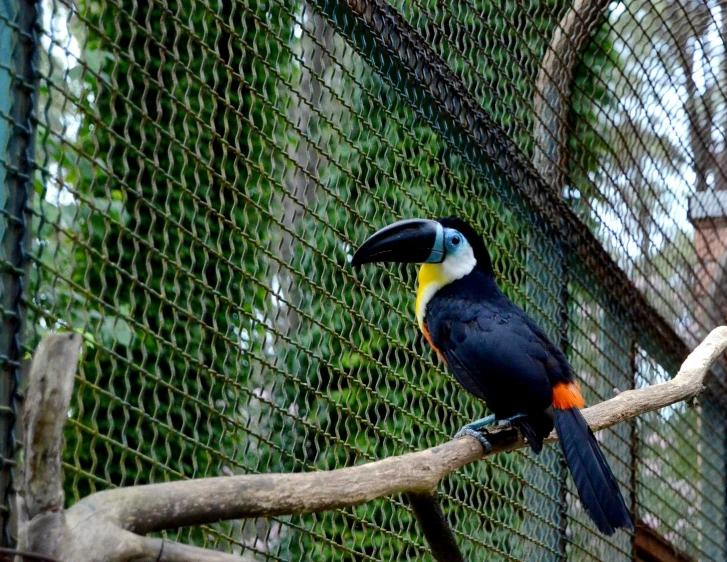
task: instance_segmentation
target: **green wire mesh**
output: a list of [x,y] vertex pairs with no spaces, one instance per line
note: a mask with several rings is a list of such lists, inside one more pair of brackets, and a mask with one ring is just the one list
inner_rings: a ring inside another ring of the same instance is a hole
[[[680,349],[642,333],[627,292],[607,284],[608,268],[583,266],[573,241],[562,236],[506,177],[481,158],[435,119],[442,109],[425,101],[426,80],[388,73],[398,54],[345,27],[358,17],[344,4],[290,0],[138,2],[43,0],[29,286],[24,296],[29,312],[28,352],[48,330],[76,330],[87,341],[66,432],[65,477],[68,504],[102,488],[234,474],[329,470],[434,446],[485,410],[459,387],[419,335],[413,315],[415,268],[392,266],[353,270],[348,264],[357,245],[374,230],[398,218],[461,214],[484,233],[501,287],[567,350],[590,404],[674,376],[685,350],[724,320],[725,260],[695,251],[695,226],[687,219],[690,197],[720,190],[725,146],[726,8],[716,1],[607,2],[575,66],[568,121],[568,161],[559,163],[567,180],[559,195],[672,331]],[[599,433],[599,440],[637,520],[691,560],[725,560],[725,409],[718,396],[707,395],[697,406],[677,405]],[[466,467],[442,481],[443,504],[466,560],[635,560],[633,535],[600,536],[583,512],[556,445],[539,456],[521,450]],[[412,35],[427,44],[525,161],[534,154],[535,96],[540,63],[571,2],[552,0],[439,2],[400,0],[390,3]],[[168,538],[265,560],[427,560],[426,544],[404,499],[398,495],[357,507],[318,514],[232,522],[165,533]]]

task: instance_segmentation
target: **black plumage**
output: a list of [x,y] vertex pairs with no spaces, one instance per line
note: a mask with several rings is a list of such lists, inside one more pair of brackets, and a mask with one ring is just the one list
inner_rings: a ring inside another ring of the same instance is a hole
[[438,348],[457,380],[470,392],[486,402],[498,419],[505,419],[520,414],[528,414],[527,418],[516,421],[525,434],[530,434],[529,445],[538,453],[542,447],[542,441],[553,428],[553,384],[574,379],[563,354],[522,311],[499,290],[492,275],[476,269],[472,273],[440,289],[428,303],[425,322],[434,346]]
[[577,408],[555,410],[555,425],[570,472],[578,490],[579,496],[586,511],[601,532],[610,536],[617,528],[634,529],[633,523],[625,504],[616,480],[590,428]]
[[471,273],[442,287],[428,302],[425,317],[425,328],[434,347],[439,351],[461,385],[472,394],[485,401],[498,419],[506,419],[519,414],[526,415],[513,422],[522,432],[534,452],[539,454],[544,439],[555,426],[569,467],[586,510],[603,534],[612,534],[617,527],[634,528],[618,485],[593,435],[577,407],[559,409],[553,407],[553,390],[556,385],[574,383],[573,371],[565,355],[530,318],[499,289],[494,278],[490,258],[483,241],[470,226],[455,217],[439,220],[443,226],[456,229],[466,237],[473,249],[477,264]]
[[[371,235],[353,256],[352,266],[380,262],[427,263],[420,273],[417,313],[425,336],[452,370],[455,377],[467,391],[485,401],[498,420],[508,419],[519,428],[536,454],[541,451],[544,439],[555,426],[568,465],[585,509],[602,532],[610,535],[618,528],[633,528],[633,524],[618,486],[593,434],[578,409],[584,404],[571,367],[565,355],[530,318],[499,289],[495,281],[491,260],[484,241],[472,227],[456,216],[437,220],[411,219],[396,222]],[[459,433],[476,437],[485,448],[491,447],[485,436],[477,431],[488,422],[480,420],[464,427]],[[470,246],[462,243],[462,236]]]

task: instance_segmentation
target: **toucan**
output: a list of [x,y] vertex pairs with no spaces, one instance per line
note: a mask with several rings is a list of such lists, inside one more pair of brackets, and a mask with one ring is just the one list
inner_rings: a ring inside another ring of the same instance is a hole
[[464,388],[485,403],[493,414],[463,427],[455,436],[470,435],[478,439],[488,453],[492,446],[483,433],[483,428],[495,422],[518,428],[534,453],[540,453],[544,440],[555,426],[563,453],[585,510],[602,534],[611,535],[619,528],[634,530],[633,523],[616,480],[591,430],[580,412],[584,402],[572,368],[563,352],[530,317],[500,290],[495,279],[491,259],[483,239],[471,225],[457,217],[452,216],[434,220],[413,219],[398,221],[380,230],[367,239],[353,255],[352,266],[380,262],[420,263],[415,309],[417,322],[425,338]]

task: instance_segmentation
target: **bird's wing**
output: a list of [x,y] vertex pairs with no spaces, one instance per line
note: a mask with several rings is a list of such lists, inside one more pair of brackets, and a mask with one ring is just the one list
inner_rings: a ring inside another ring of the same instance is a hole
[[523,311],[518,309],[517,313],[528,326],[541,343],[548,356],[548,361],[546,364],[546,369],[550,382],[552,386],[564,382],[568,383],[573,382],[574,376],[572,368],[565,354],[558,346],[554,344],[543,330]]
[[548,375],[548,368],[559,368],[557,361],[547,350],[540,338],[517,313],[497,311],[469,302],[466,313],[458,315],[458,319],[447,318],[439,320],[436,332],[432,334],[434,344],[441,352],[457,379],[469,392],[487,401],[493,411],[513,409],[515,401],[524,407],[547,407],[552,400],[552,389]]

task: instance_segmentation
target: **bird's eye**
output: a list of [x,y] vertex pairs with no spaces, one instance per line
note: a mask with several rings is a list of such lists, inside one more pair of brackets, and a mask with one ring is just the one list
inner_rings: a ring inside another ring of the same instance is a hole
[[460,241],[460,237],[455,235],[451,240],[452,245],[455,246],[459,245]]

